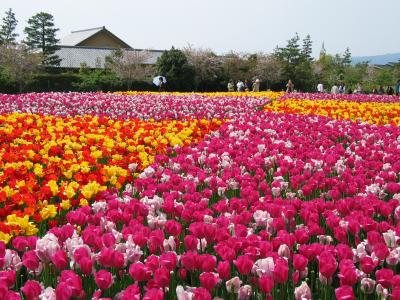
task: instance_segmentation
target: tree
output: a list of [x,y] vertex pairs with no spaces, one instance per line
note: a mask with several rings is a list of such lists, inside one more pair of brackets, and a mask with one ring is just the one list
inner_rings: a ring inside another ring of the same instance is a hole
[[351,48],[347,47],[343,56],[343,63],[346,67],[347,66],[351,65],[352,60],[352,56],[350,50],[350,49]]
[[253,73],[255,78],[257,78],[266,83],[268,90],[272,86],[278,84],[281,79],[282,73],[282,68],[280,63],[278,59],[274,55],[262,53],[258,53],[256,56],[256,64]]
[[0,28],[0,45],[5,45],[3,46],[8,47],[16,43],[16,38],[18,35],[15,31],[16,27],[18,23],[13,12],[11,8],[6,12],[5,18],[4,16],[3,21],[3,23]]
[[28,25],[24,31],[27,35],[26,45],[31,49],[40,49],[42,57],[42,64],[46,66],[58,66],[61,60],[55,53],[58,48],[57,44],[59,41],[56,37],[56,33],[59,29],[55,27],[54,23],[54,19],[52,15],[44,12],[40,12],[32,17],[28,21]]
[[303,56],[307,61],[311,62],[313,61],[312,52],[313,51],[312,47],[313,43],[310,35],[307,35],[305,39],[303,39],[303,47],[301,52]]
[[274,53],[275,57],[279,60],[282,67],[282,77],[286,80],[290,79],[294,82],[296,89],[300,90],[305,91],[313,89],[315,82],[313,74],[313,70],[311,62],[312,45],[311,38],[306,38],[304,41],[303,49],[301,49],[299,44],[300,38],[296,32],[296,35],[289,40],[288,41],[286,47],[277,47]]
[[393,70],[381,68],[383,69],[377,69],[374,75],[373,81],[376,85],[381,86],[391,86],[395,80],[393,79],[394,72],[391,71]]
[[167,77],[167,84],[170,89],[180,91],[192,91],[194,87],[195,83],[195,71],[193,67],[188,62],[187,58],[184,53],[180,50],[176,49],[172,46],[171,50],[165,52],[157,59],[156,68],[157,75],[161,75]]
[[222,68],[222,63],[221,58],[216,55],[211,49],[201,49],[203,48],[196,49],[189,45],[183,49],[183,51],[187,58],[189,64],[194,68],[195,74],[195,86],[196,90],[204,91],[215,90],[219,88],[220,83],[223,79]]
[[365,78],[369,76],[368,74],[368,70],[370,70],[369,73],[371,76],[371,69],[369,69],[368,64],[369,63],[359,63],[354,66],[345,69],[344,77],[344,81],[348,87],[353,87],[353,88],[360,83],[360,84],[364,83]]
[[95,69],[93,70],[88,68],[86,64],[82,63],[79,72],[79,78],[80,78],[79,82],[74,84],[74,87],[81,91],[106,91],[113,90],[117,86],[119,86],[120,81],[116,74],[109,69]]
[[130,90],[132,85],[132,81],[143,81],[149,78],[152,73],[152,69],[150,65],[146,64],[147,61],[151,56],[150,52],[145,50],[115,50],[112,54],[107,61],[107,64],[112,71],[121,79],[127,83],[128,90]]
[[0,49],[0,64],[2,68],[3,73],[6,77],[8,81],[17,84],[20,92],[22,92],[27,84],[32,81],[39,67],[40,61],[40,56],[37,54],[29,52],[25,45],[10,45],[7,47],[3,45]]
[[248,61],[248,55],[241,53],[230,52],[223,57],[222,68],[227,80],[233,79],[234,81],[243,80],[247,78],[251,78],[253,75],[251,74],[252,60]]

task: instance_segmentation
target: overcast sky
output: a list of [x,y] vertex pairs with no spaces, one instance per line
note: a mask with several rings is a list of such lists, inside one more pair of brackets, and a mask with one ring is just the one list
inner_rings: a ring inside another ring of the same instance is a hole
[[104,26],[134,48],[168,49],[173,45],[179,48],[185,46],[189,43],[197,47],[211,48],[219,54],[225,53],[230,50],[246,52],[272,52],[276,45],[284,46],[287,40],[297,32],[302,37],[310,34],[314,42],[314,54],[319,53],[323,40],[328,53],[342,53],[348,45],[353,56],[382,54],[400,52],[400,0],[247,0],[74,0],[0,0],[0,13],[2,17],[8,8],[13,9],[19,22],[18,31],[23,38],[23,30],[29,17],[41,11],[53,14],[60,38],[75,30]]

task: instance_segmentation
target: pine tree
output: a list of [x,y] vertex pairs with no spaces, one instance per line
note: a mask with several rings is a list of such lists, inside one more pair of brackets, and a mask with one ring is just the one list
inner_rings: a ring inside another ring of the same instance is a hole
[[279,61],[282,68],[282,77],[287,79],[285,80],[291,79],[295,85],[296,89],[304,91],[313,89],[314,84],[314,80],[312,66],[312,59],[311,55],[312,51],[312,44],[311,37],[307,36],[303,42],[303,48],[302,50],[299,44],[300,38],[296,32],[296,35],[290,39],[287,43],[286,47],[282,48],[276,48],[274,54]]
[[306,38],[303,39],[303,43],[302,54],[304,57],[304,59],[310,62],[314,61],[313,60],[312,53],[312,47],[313,41],[312,43],[311,36],[309,35],[307,35]]
[[58,66],[61,60],[55,53],[58,48],[57,44],[59,41],[56,37],[56,33],[59,29],[55,27],[54,23],[54,19],[52,15],[47,13],[42,12],[35,15],[28,20],[28,27],[26,27],[24,31],[27,35],[26,45],[31,49],[40,49],[42,52],[42,64],[46,66]]
[[16,38],[18,35],[15,31],[16,27],[18,23],[13,12],[11,8],[10,8],[6,13],[5,17],[3,19],[3,23],[0,28],[0,45],[5,45],[3,46],[8,47],[16,43]]
[[157,60],[156,67],[156,71],[158,75],[166,76],[167,80],[167,85],[170,90],[179,91],[192,91],[194,87],[195,83],[195,71],[193,67],[189,64],[186,56],[181,50],[173,48],[172,46],[171,50],[163,52],[163,54]]
[[343,56],[343,64],[346,65],[350,65],[352,61],[352,58],[351,53],[349,47],[347,47]]

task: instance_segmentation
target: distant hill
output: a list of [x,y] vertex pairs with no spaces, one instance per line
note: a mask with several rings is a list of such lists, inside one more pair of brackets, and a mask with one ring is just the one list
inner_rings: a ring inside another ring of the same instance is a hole
[[395,54],[390,54],[371,56],[365,56],[353,57],[352,59],[352,63],[355,64],[363,62],[369,62],[370,64],[379,65],[384,65],[390,63],[399,62],[400,58],[400,53],[393,53]]

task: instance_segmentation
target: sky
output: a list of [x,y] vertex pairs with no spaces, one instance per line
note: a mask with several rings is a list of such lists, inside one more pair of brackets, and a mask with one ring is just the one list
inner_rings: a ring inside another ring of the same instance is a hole
[[375,55],[400,52],[400,0],[247,0],[82,0],[0,0],[0,14],[2,18],[7,8],[12,8],[19,22],[17,29],[21,39],[24,37],[23,30],[31,16],[42,11],[52,14],[56,25],[59,29],[58,38],[68,35],[71,31],[104,26],[134,48],[157,49],[169,49],[173,46],[181,48],[190,44],[195,47],[210,48],[219,54],[227,53],[232,50],[236,52],[272,52],[277,45],[282,46],[297,32],[302,39],[309,33],[314,43],[314,55],[318,56],[323,41],[328,54],[343,53],[346,47],[350,47],[353,56]]

